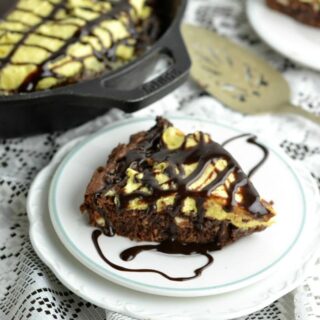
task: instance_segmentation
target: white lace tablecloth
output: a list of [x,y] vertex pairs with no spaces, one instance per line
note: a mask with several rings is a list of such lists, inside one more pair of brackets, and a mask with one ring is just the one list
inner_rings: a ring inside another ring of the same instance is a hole
[[[39,259],[33,250],[28,235],[28,222],[26,214],[26,198],[30,184],[38,171],[46,165],[60,146],[74,138],[94,131],[109,123],[128,116],[117,110],[113,110],[106,115],[79,128],[62,133],[57,133],[25,138],[0,140],[0,320],[27,319],[105,319],[106,315],[105,311],[79,298],[63,286]],[[237,128],[257,133],[278,145],[295,161],[303,163],[313,176],[320,188],[320,127],[302,119],[292,116],[246,116],[230,111],[213,98],[201,90],[191,80],[161,101],[131,116],[181,113],[185,113],[207,118],[227,120]],[[266,59],[283,73],[289,82],[292,90],[292,102],[312,112],[320,113],[320,74],[296,65],[278,54],[261,42],[248,23],[245,15],[244,1],[232,0],[190,0],[186,20],[214,30],[249,48]],[[264,309],[240,320],[309,320],[320,319],[320,259],[312,273],[308,276],[303,285]],[[123,320],[128,318],[112,313],[107,313],[107,319]]]

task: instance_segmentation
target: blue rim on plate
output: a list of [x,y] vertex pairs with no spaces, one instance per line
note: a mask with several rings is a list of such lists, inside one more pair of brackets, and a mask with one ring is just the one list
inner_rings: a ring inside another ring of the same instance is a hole
[[[210,290],[232,286],[256,277],[262,274],[273,267],[278,263],[290,252],[297,242],[301,234],[305,224],[306,216],[306,202],[305,197],[301,183],[295,172],[290,165],[280,154],[267,144],[268,145],[268,149],[282,161],[292,174],[296,181],[300,189],[300,193],[303,207],[300,226],[296,235],[292,242],[280,256],[265,267],[260,270],[241,279],[220,285],[197,288],[175,288],[145,284],[145,283],[127,278],[101,267],[101,266],[90,259],[74,244],[65,230],[57,212],[56,203],[57,199],[56,195],[58,182],[66,166],[81,149],[97,137],[120,127],[125,126],[129,123],[135,123],[154,120],[154,117],[145,117],[143,118],[134,118],[120,121],[112,125],[110,125],[85,139],[73,148],[61,162],[56,171],[51,182],[49,192],[49,206],[50,216],[55,230],[62,241],[69,251],[79,259],[85,261],[92,269],[102,276],[107,275],[107,280],[117,279],[124,283],[134,284],[143,287],[161,290],[191,292],[206,290]],[[186,120],[199,121],[214,124],[240,133],[244,133],[225,124],[210,120],[184,116],[170,116],[169,120]]]

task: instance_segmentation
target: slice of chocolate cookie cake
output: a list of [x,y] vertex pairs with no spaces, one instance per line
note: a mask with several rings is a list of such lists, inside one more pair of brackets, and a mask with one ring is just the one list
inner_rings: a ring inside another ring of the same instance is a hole
[[263,200],[233,157],[220,145],[213,141],[208,134],[201,132],[185,134],[164,118],[157,118],[156,125],[149,130],[132,135],[128,144],[120,144],[111,153],[106,165],[97,169],[88,185],[81,211],[88,213],[90,224],[100,228],[107,234],[117,234],[134,240],[149,241],[158,241],[171,240],[183,243],[215,243],[215,248],[218,249],[244,236],[264,229],[272,223],[272,219],[275,214],[271,204]]

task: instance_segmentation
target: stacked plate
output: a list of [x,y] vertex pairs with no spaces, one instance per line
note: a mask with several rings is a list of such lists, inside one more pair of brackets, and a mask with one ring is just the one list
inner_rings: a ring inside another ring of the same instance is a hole
[[[28,201],[28,213],[30,221],[30,237],[36,252],[62,282],[67,287],[81,297],[103,308],[141,319],[230,319],[248,314],[264,307],[301,284],[306,273],[313,264],[320,238],[320,217],[317,211],[320,207],[316,188],[309,174],[302,168],[293,163],[279,150],[265,141],[261,141],[269,149],[269,157],[253,178],[254,184],[266,200],[273,200],[277,214],[276,223],[266,230],[243,239],[219,251],[211,252],[214,262],[200,277],[184,282],[171,281],[158,274],[152,273],[125,272],[114,269],[104,262],[97,253],[91,238],[93,228],[89,226],[85,216],[81,215],[79,208],[83,200],[84,192],[94,170],[99,166],[104,164],[109,153],[119,142],[126,142],[131,134],[150,128],[154,123],[154,119],[146,118],[135,118],[114,124],[85,139],[73,141],[60,150],[50,164],[39,173],[30,190]],[[195,255],[187,256],[166,254],[150,251],[141,254],[133,261],[125,262],[119,259],[119,252],[135,243],[123,237],[116,236],[100,238],[100,245],[107,259],[126,268],[155,268],[173,277],[187,277],[193,274],[193,270],[204,264],[203,257]],[[188,132],[199,130],[208,132],[218,143],[241,133],[225,124],[205,120],[183,117],[170,118],[174,125]],[[226,147],[238,161],[245,171],[249,171],[263,156],[260,149],[247,143],[245,139],[237,139]]]
[[297,63],[316,70],[320,71],[320,61],[319,57],[320,53],[320,28],[312,27],[295,20],[293,18],[271,9],[266,5],[265,0],[248,0],[246,9],[248,18],[252,26],[257,33],[268,45],[281,54]]

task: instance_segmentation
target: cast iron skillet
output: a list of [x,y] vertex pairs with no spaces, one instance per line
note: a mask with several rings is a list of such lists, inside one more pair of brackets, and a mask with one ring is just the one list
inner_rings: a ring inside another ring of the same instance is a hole
[[[109,108],[118,108],[126,112],[132,112],[142,108],[156,101],[175,89],[187,78],[191,63],[180,33],[180,24],[186,5],[187,0],[158,0],[158,10],[162,25],[162,34],[158,41],[143,55],[121,68],[94,79],[50,90],[6,96],[0,96],[0,137],[5,138],[66,129],[83,123],[106,112]],[[169,57],[172,63],[165,72],[149,82],[143,83],[161,55]],[[12,0],[0,0],[0,12],[5,13],[12,5]]]

